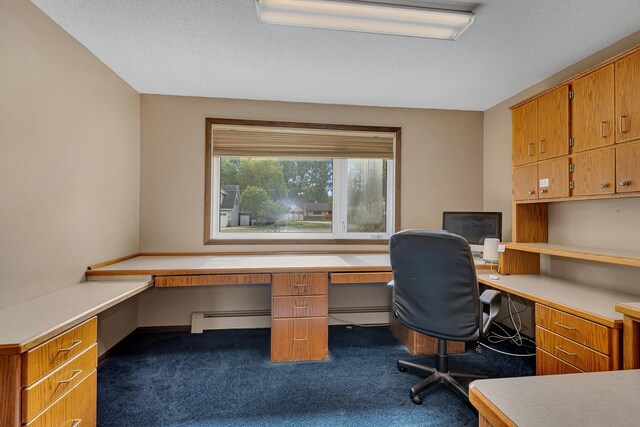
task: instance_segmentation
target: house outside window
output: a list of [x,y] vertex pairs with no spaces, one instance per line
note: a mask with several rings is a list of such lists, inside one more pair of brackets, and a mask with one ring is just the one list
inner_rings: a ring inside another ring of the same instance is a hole
[[313,125],[294,123],[250,122],[241,120],[207,119],[207,194],[205,218],[205,244],[240,242],[250,240],[254,243],[266,242],[327,243],[336,241],[360,243],[364,241],[384,243],[396,229],[396,175],[396,155],[399,151],[399,128],[378,128],[351,126]]

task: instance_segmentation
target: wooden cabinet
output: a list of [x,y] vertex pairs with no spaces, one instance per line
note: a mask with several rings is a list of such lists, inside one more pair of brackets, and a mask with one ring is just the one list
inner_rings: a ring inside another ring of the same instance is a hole
[[513,110],[512,121],[513,142],[512,149],[513,165],[519,165],[534,162],[538,160],[537,151],[537,128],[538,106],[537,99]]
[[569,144],[569,86],[565,85],[513,110],[512,122],[513,140],[512,152],[514,165],[520,165],[556,157],[568,154]]
[[634,140],[640,138],[640,52],[637,52],[616,62],[615,67],[615,105],[617,122],[617,142],[622,142]]
[[572,120],[574,144],[574,152],[578,152],[613,144],[615,140],[614,117],[614,65],[612,64],[575,80],[572,84],[574,95],[572,107]]
[[585,196],[594,195],[613,194],[616,188],[615,181],[615,149],[607,149],[582,153],[574,155],[572,159],[573,169],[572,177],[574,185],[573,192],[573,196]]
[[541,162],[538,166],[538,177],[539,199],[557,198],[569,196],[569,159],[565,157],[545,162]]
[[640,191],[640,143],[636,143],[620,146],[616,148],[616,192],[620,193],[635,192]]
[[604,371],[620,369],[621,365],[620,338],[620,329],[611,328],[542,304],[536,304],[536,374],[541,375]]
[[513,196],[515,200],[533,200],[538,198],[538,165],[530,165],[513,168]]
[[[570,200],[595,198],[640,196],[640,46],[639,46],[571,79],[563,84],[512,107],[513,199],[516,204]],[[562,161],[567,159],[570,163],[569,179]]]
[[22,425],[43,427],[80,425],[91,427],[96,425],[96,403],[97,395],[96,378],[97,356],[97,319],[94,317],[62,333],[23,353],[0,355],[0,426],[5,427],[18,427]]
[[328,273],[286,273],[273,275],[272,292],[271,351],[271,362],[286,362],[320,360],[328,360]]
[[538,134],[538,159],[541,160],[557,157],[569,154],[569,86],[565,85],[542,96],[538,100],[538,122],[537,126]]

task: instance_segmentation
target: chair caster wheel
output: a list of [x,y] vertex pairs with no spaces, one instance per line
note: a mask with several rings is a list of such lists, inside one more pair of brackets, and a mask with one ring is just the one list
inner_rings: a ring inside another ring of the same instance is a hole
[[411,397],[412,402],[417,405],[420,405],[424,402],[423,401],[422,397],[418,394],[416,395]]
[[397,368],[400,372],[406,372],[407,370],[407,368],[406,367],[399,364],[398,363]]

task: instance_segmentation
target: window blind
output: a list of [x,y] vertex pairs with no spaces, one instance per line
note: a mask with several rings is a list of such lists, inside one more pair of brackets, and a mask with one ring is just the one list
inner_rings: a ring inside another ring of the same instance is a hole
[[276,127],[240,125],[214,124],[212,131],[212,152],[215,157],[236,157],[240,156],[257,157],[335,158],[366,158],[393,159],[395,134],[390,132],[376,132]]

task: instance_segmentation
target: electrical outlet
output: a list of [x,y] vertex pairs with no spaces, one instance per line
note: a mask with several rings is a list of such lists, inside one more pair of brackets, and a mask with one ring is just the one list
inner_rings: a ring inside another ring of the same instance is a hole
[[506,248],[506,245],[504,244],[498,244],[498,246],[497,250],[500,254],[501,253],[505,252]]

